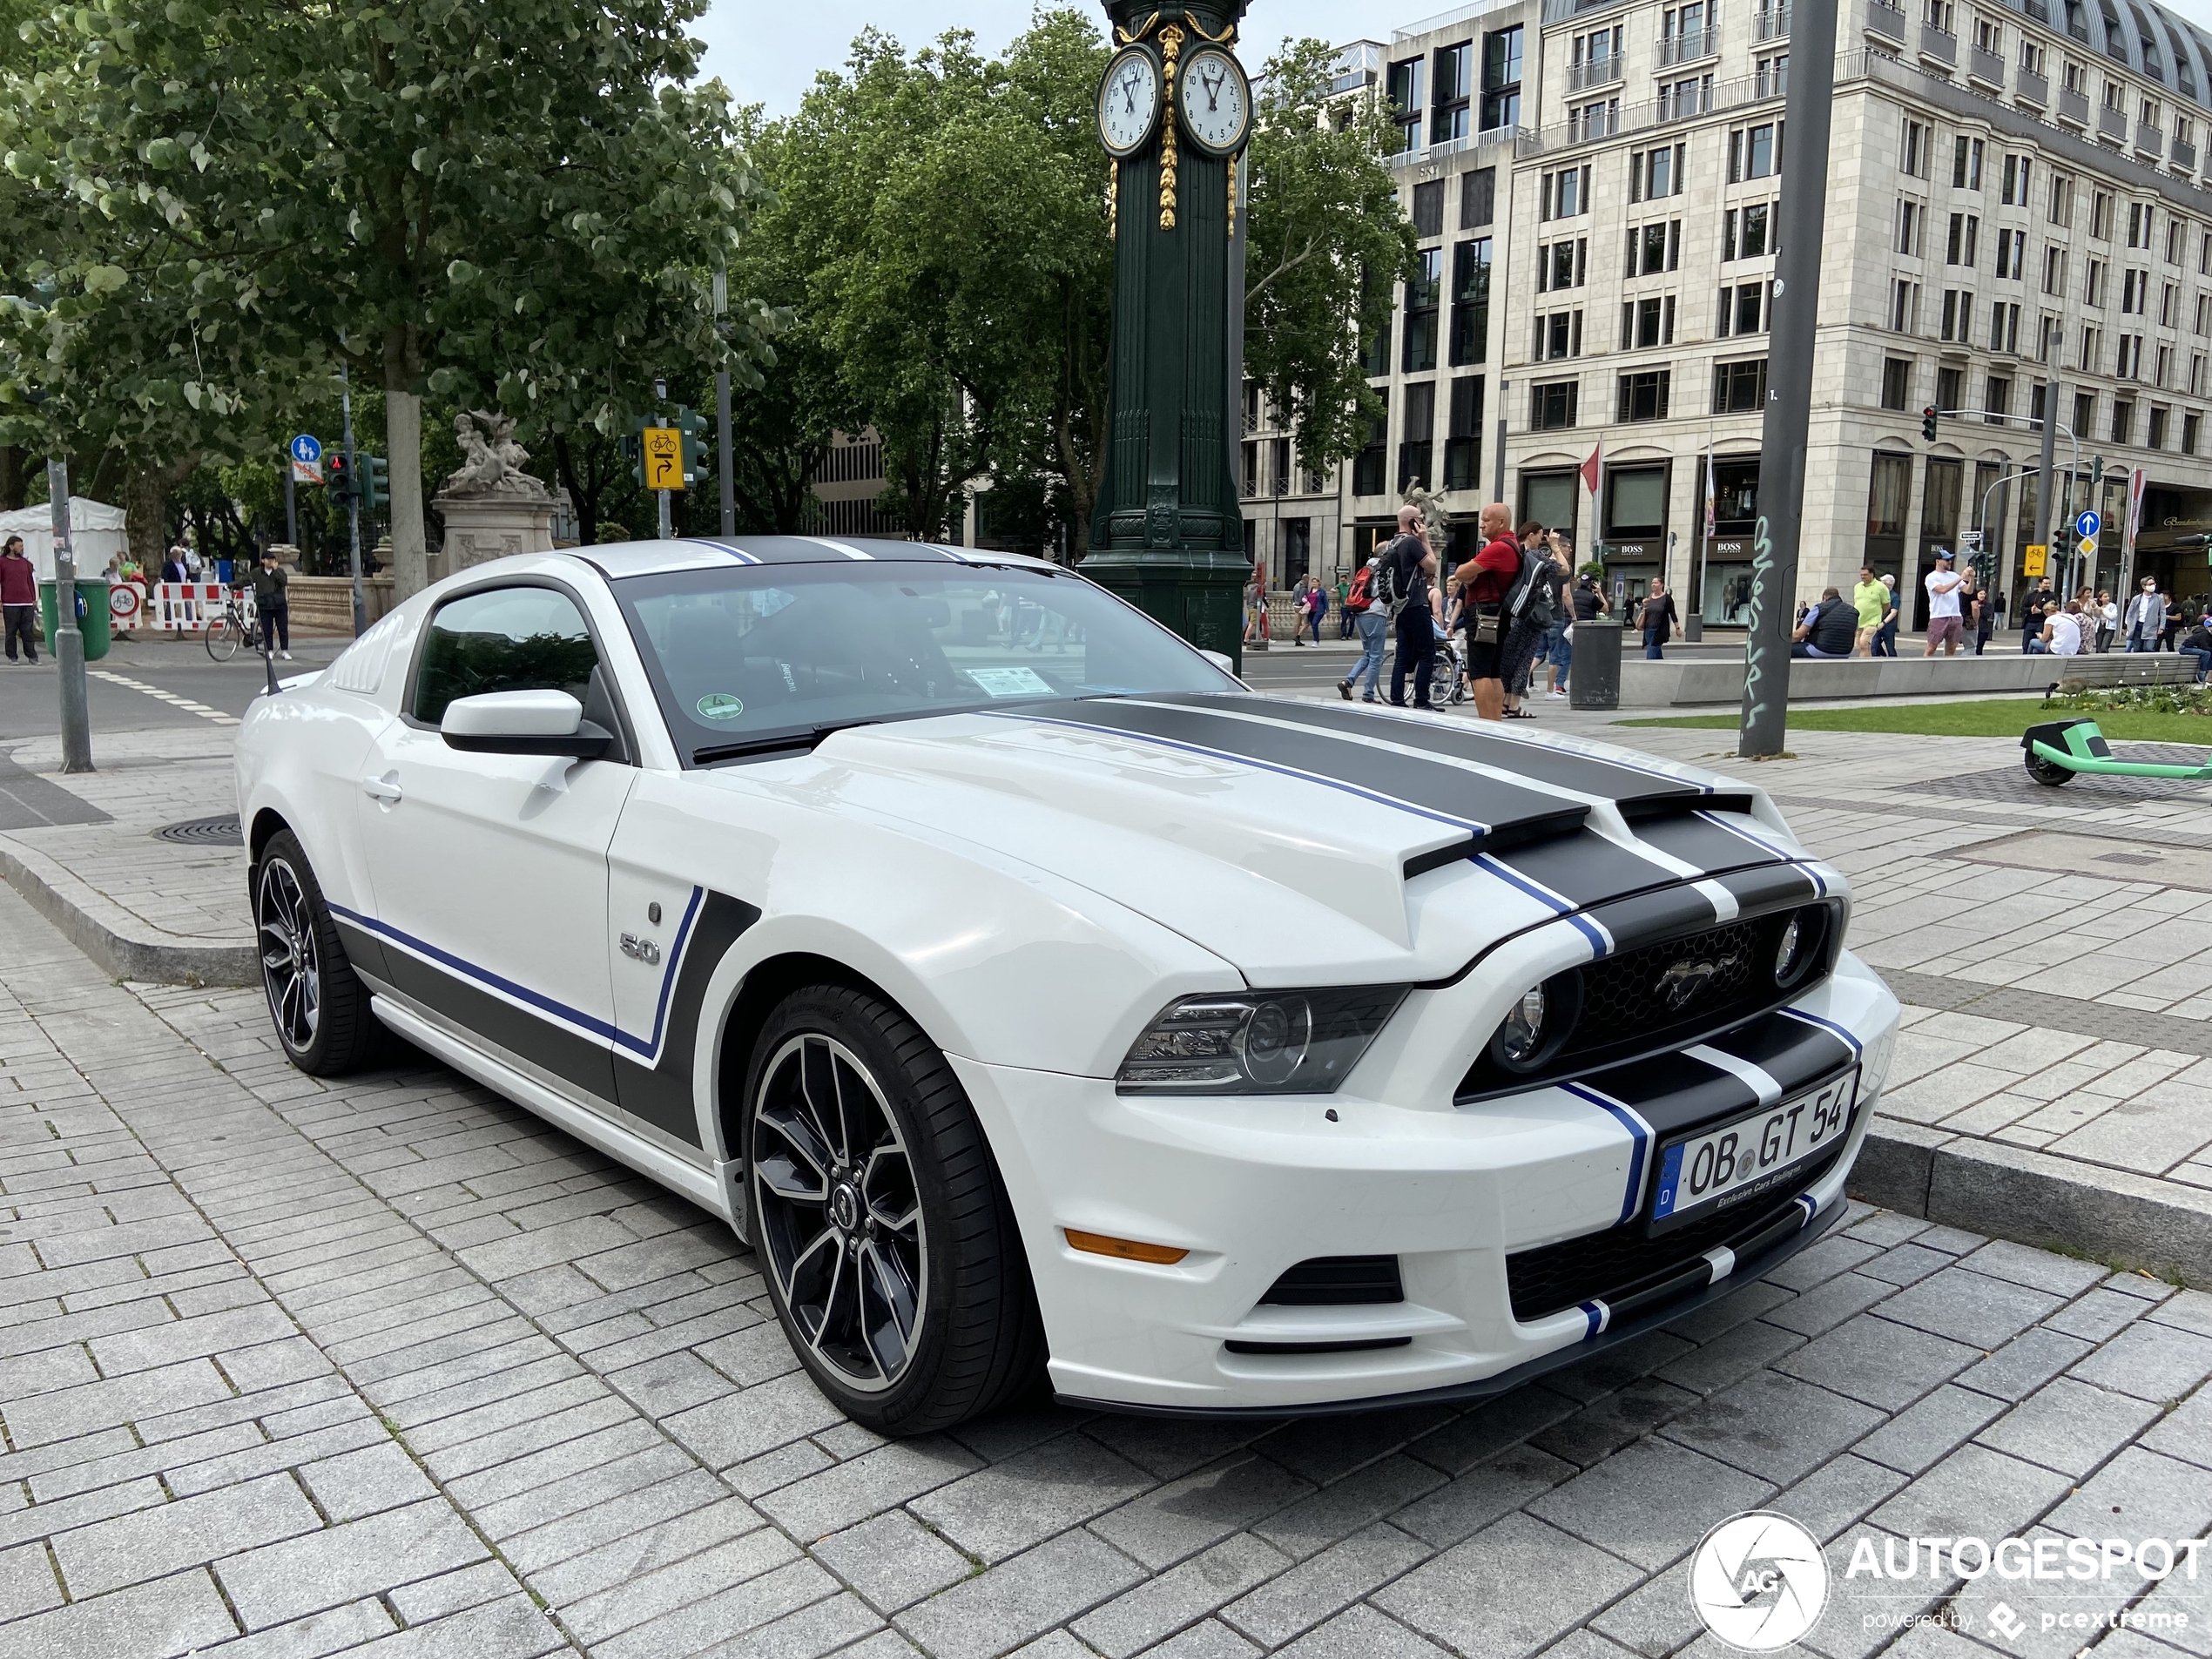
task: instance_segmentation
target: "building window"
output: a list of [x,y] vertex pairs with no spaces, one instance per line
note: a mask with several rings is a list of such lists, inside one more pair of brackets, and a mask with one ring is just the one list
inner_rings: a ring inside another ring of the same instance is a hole
[[1668,472],[1664,466],[1609,467],[1605,476],[1605,539],[1647,543],[1658,539],[1665,530]]
[[1483,132],[1519,126],[1523,49],[1523,28],[1517,25],[1487,34],[1483,38],[1482,93],[1480,126]]
[[1411,219],[1418,239],[1441,235],[1444,208],[1445,181],[1440,179],[1415,184],[1413,190]]
[[1918,256],[1922,253],[1927,210],[1925,206],[1907,199],[1900,199],[1898,210],[1895,252],[1903,256]]
[[1685,189],[1686,144],[1676,145],[1629,152],[1630,203],[1680,194]]
[[1762,202],[1724,210],[1723,262],[1766,256],[1773,244],[1771,234],[1776,205]]
[[1913,363],[1910,359],[1885,358],[1881,383],[1880,407],[1886,410],[1905,411],[1910,408]]
[[1242,444],[1240,485],[1240,495],[1248,500],[1259,495],[1260,444],[1256,442],[1247,442]]
[[2009,414],[2013,384],[2009,378],[1992,375],[1986,380],[1984,408],[1987,424],[2002,424]]
[[1757,413],[1764,408],[1767,381],[1767,359],[1763,357],[1752,361],[1716,363],[1712,407],[1713,414]]
[[1470,40],[1440,49],[1433,56],[1434,102],[1431,144],[1442,144],[1467,138],[1468,132],[1472,71],[1473,44]]
[[1780,166],[1784,123],[1777,121],[1730,130],[1729,139],[1728,181],[1732,183],[1777,174]]
[[1419,252],[1420,274],[1406,284],[1402,367],[1405,372],[1413,373],[1433,369],[1437,364],[1439,310],[1441,287],[1442,249],[1428,247]]
[[1984,140],[1958,135],[1954,141],[1952,186],[1978,192],[1981,189],[1981,174],[1984,154]]
[[1991,307],[1990,351],[2018,354],[2018,339],[2020,308],[2019,305],[1997,302]]
[[2182,421],[2181,448],[2185,455],[2195,455],[2198,450],[2201,435],[2202,415],[2195,412],[2185,412]]
[[[1928,176],[1932,145],[1932,130],[1927,124],[1907,118],[1903,122],[1900,145],[1900,169],[1906,176],[1924,179]],[[1735,146],[1731,136],[1731,150]]]
[[2043,291],[2047,295],[2063,296],[2067,288],[2068,257],[2066,249],[2053,246],[2047,246],[2043,274]]
[[2125,444],[2132,442],[2134,406],[2131,400],[2115,398],[2113,407],[2110,438],[2113,442]]
[[2052,224],[2071,228],[2074,211],[2074,180],[2065,175],[2054,175],[2050,185],[2048,219]]
[[1755,99],[1762,100],[1770,98],[1786,98],[1788,84],[1789,55],[1787,51],[1757,57],[1755,61],[1753,95]]
[[1448,489],[1470,489],[1480,488],[1480,436],[1484,402],[1484,381],[1479,377],[1462,377],[1451,381],[1445,467],[1444,487]]
[[1588,211],[1591,168],[1588,165],[1543,173],[1541,178],[1540,201],[1540,219],[1546,220],[1580,216]]
[[1387,93],[1399,132],[1399,148],[1401,152],[1418,150],[1422,144],[1424,58],[1415,57],[1392,64],[1388,71]]
[[1273,439],[1271,443],[1271,470],[1269,482],[1271,493],[1278,498],[1289,493],[1292,480],[1291,441],[1285,437]]
[[1673,343],[1676,305],[1674,295],[1648,297],[1622,302],[1621,349],[1643,349]]
[[1366,443],[1353,459],[1352,493],[1359,496],[1376,496],[1386,493],[1385,477],[1386,460],[1387,415],[1377,415],[1371,421]]
[[2089,232],[2092,237],[2102,240],[2110,240],[2112,236],[2114,209],[2114,197],[2109,192],[2099,191],[2094,192]]
[[1937,375],[1936,408],[1945,415],[1957,414],[1963,409],[1963,370],[1954,367],[1948,368],[1939,367]]
[[2093,434],[2096,395],[2091,391],[2076,394],[2074,403],[2073,433],[2080,439],[2088,439]]
[[1909,492],[1912,463],[1910,455],[1878,452],[1874,455],[1870,489],[1867,532],[1870,536],[1902,537]]
[[1581,350],[1582,312],[1578,310],[1541,314],[1534,319],[1534,359],[1540,361],[1559,360],[1579,356]]
[[2166,448],[2170,411],[2163,407],[2153,406],[2148,412],[2147,435],[2147,446],[2155,449]]
[[2191,395],[2202,395],[2206,388],[2206,354],[2198,353],[2191,355],[2188,389]]
[[1401,408],[1402,415],[1396,489],[1402,494],[1416,485],[1433,487],[1437,481],[1432,469],[1435,385],[1431,380],[1406,383],[1403,388]]
[[2107,268],[2105,262],[2093,259],[2086,261],[2086,276],[2084,302],[2090,307],[2102,308],[2106,302],[2107,275]]
[[1673,271],[1678,266],[1681,237],[1681,221],[1677,219],[1630,227],[1625,239],[1624,276],[1630,278]]
[[1534,384],[1531,390],[1530,428],[1535,431],[1571,428],[1576,424],[1578,381],[1568,381]]
[[1765,300],[1768,284],[1763,281],[1727,286],[1721,288],[1716,316],[1716,337],[1730,337],[1762,332],[1766,320]]
[[2005,205],[2024,206],[2027,204],[2032,160],[2029,156],[2007,154],[2004,158],[2000,199]]
[[1486,237],[1459,242],[1454,248],[1449,361],[1454,367],[1487,361],[1493,239]]
[[1462,175],[1460,229],[1471,229],[1488,226],[1494,221],[1496,169],[1493,166],[1475,170]]
[[1893,332],[1916,334],[1919,329],[1920,285],[1905,278],[1893,280],[1891,299],[1889,326]]
[[1622,374],[1618,377],[1615,420],[1622,423],[1663,420],[1667,418],[1670,370],[1660,369]]
[[1538,246],[1536,292],[1544,293],[1583,286],[1587,273],[1587,237]]
[[1971,339],[1973,299],[1970,291],[1946,290],[1943,298],[1939,337],[1942,341],[1966,343]]
[[2000,280],[2018,280],[2021,277],[2026,244],[2026,233],[2011,229],[2000,229],[1996,242],[1996,260],[1993,274]]
[[1973,266],[1977,260],[1979,216],[1971,214],[1953,213],[1949,216],[1945,264]]

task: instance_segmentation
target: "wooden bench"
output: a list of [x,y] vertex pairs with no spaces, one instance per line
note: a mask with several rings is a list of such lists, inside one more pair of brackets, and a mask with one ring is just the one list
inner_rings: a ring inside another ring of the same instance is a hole
[[2195,684],[2196,664],[2177,652],[2107,653],[2080,655],[2067,662],[2063,678],[2052,683],[2046,696],[2057,692],[2063,686],[2077,685],[2080,690],[2125,686]]

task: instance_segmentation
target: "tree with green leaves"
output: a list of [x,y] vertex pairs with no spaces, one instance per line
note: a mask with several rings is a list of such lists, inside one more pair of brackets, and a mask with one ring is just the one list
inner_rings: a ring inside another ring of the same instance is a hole
[[[706,273],[734,248],[757,184],[738,152],[720,84],[691,89],[700,47],[685,32],[705,0],[516,0],[487,8],[447,0],[337,0],[307,10],[240,0],[103,0],[103,8],[60,9],[36,25],[49,62],[29,115],[0,130],[10,172],[43,199],[90,203],[106,224],[64,226],[36,276],[59,305],[181,291],[249,339],[310,346],[384,393],[395,572],[403,594],[425,580],[421,413],[426,390],[462,400],[491,394],[531,425],[610,433],[642,400],[635,388],[678,360],[728,364],[739,381],[751,378],[762,318],[746,303],[718,334],[705,305]],[[44,370],[25,355],[14,376],[51,394]]]

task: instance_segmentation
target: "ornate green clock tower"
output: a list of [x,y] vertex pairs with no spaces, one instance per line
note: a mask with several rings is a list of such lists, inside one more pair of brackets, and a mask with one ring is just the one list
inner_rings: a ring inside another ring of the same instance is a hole
[[1241,660],[1241,591],[1249,577],[1237,481],[1244,251],[1242,162],[1253,118],[1250,84],[1233,51],[1244,0],[1164,6],[1108,0],[1116,46],[1098,92],[1099,137],[1113,160],[1113,219],[1116,259],[1109,456],[1082,570],[1195,644]]

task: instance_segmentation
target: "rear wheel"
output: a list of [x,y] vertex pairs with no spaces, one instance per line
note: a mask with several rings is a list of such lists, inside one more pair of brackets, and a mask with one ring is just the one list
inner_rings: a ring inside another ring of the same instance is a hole
[[253,873],[253,903],[256,938],[266,997],[277,1034],[293,1065],[314,1076],[336,1076],[357,1069],[372,1056],[381,1028],[369,1007],[370,993],[350,967],[310,866],[294,834],[286,829],[269,840]]
[[746,1085],[744,1131],[752,1235],[786,1336],[817,1385],[850,1416],[880,1433],[905,1435],[940,1430],[994,1408],[1030,1383],[1042,1359],[1042,1332],[1021,1240],[980,1123],[941,1055],[905,1015],[868,994],[827,983],[797,990],[772,1014],[756,1045]]
[[240,629],[226,617],[211,623],[206,632],[206,648],[212,659],[219,662],[227,661],[236,654],[241,643]]
[[2042,758],[2031,750],[2026,755],[2024,764],[2028,775],[2038,783],[2050,786],[2061,786],[2072,781],[2075,774],[2073,771]]

